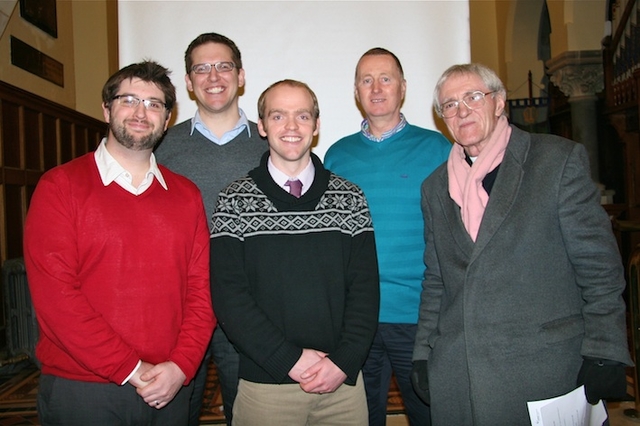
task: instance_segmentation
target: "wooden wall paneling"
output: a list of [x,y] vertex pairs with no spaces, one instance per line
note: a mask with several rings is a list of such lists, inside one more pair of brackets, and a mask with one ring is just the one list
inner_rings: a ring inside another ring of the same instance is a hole
[[20,167],[20,151],[19,153],[20,143],[19,139],[20,135],[20,106],[14,103],[3,101],[2,116],[2,120],[3,138],[4,142],[3,147],[3,161],[2,166],[9,167]]
[[42,140],[41,133],[42,129],[41,122],[41,113],[30,108],[23,108],[23,136],[24,143],[23,147],[24,153],[24,168],[32,170],[41,170],[42,166],[41,156],[42,150]]
[[640,220],[640,169],[639,171],[640,147],[638,141],[638,135],[636,132],[636,139],[631,143],[627,143],[627,166],[629,171],[628,174],[628,183],[629,187],[627,192],[629,196],[629,217],[633,220]]
[[[6,202],[5,189],[4,178],[2,173],[0,173],[0,260],[1,258],[3,263],[7,257],[7,249],[6,245],[7,239],[6,226],[3,225],[6,223]],[[2,283],[2,279],[0,275],[0,286]],[[0,325],[2,322],[0,319]]]
[[58,153],[58,142],[57,119],[51,115],[43,114],[42,117],[43,162],[43,166],[37,170],[48,170],[59,164]]
[[[102,135],[103,131],[102,127],[99,129],[97,129],[76,123],[75,126],[76,153],[74,157],[78,157],[87,153],[94,151],[97,147],[102,138],[100,137],[96,142],[96,135],[98,134]],[[106,129],[106,123],[103,127]]]
[[30,199],[38,180],[43,173],[51,168],[94,150],[106,133],[107,128],[105,123],[0,81],[0,263],[13,256],[22,256],[22,229]]
[[[4,177],[4,154],[5,150],[4,145],[4,140],[7,133],[7,126],[4,119],[5,116],[4,111],[6,111],[6,102],[0,97],[0,175],[0,260],[3,262],[6,257],[6,243],[7,239],[5,223],[6,223],[5,212],[6,203]],[[2,279],[0,275],[0,284],[2,283]]]
[[74,138],[76,143],[75,144],[75,157],[78,157],[87,153],[93,150],[93,144],[90,144],[89,139],[89,130],[85,127],[80,126],[76,125],[74,131],[75,129],[75,134]]
[[[95,149],[106,132],[106,124],[100,121],[0,81],[0,264],[9,259],[23,256],[23,227],[29,203],[38,181],[45,171]],[[2,299],[0,301],[0,330],[5,327]],[[0,346],[4,345],[5,335],[0,332]]]
[[69,161],[73,158],[73,136],[72,123],[66,120],[59,120],[59,132],[60,136],[59,151],[59,164],[65,163]]
[[102,140],[106,136],[107,132],[107,125],[103,124],[98,128],[88,128],[89,136],[90,151],[95,151]]

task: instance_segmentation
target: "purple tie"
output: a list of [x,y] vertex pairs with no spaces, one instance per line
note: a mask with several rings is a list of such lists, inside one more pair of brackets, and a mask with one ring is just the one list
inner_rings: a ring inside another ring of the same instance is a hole
[[285,186],[288,186],[290,190],[290,194],[298,198],[301,196],[302,185],[302,181],[295,179],[297,180],[290,180],[285,183]]

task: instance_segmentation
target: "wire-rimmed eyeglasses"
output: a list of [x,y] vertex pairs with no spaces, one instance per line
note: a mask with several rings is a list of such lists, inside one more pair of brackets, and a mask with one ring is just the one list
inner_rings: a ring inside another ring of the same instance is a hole
[[112,98],[112,101],[115,100],[117,101],[119,105],[130,108],[135,108],[142,102],[146,110],[156,112],[163,112],[166,108],[166,104],[158,100],[154,100],[142,99],[136,97],[132,95],[117,95]]
[[444,118],[450,118],[455,116],[458,112],[460,101],[469,109],[472,110],[478,109],[485,105],[485,96],[494,93],[495,91],[488,92],[476,91],[466,95],[460,100],[448,101],[440,105],[439,112],[440,116]]
[[217,72],[228,72],[233,70],[237,66],[232,62],[217,62],[213,64],[209,63],[194,64],[191,68],[192,71],[197,74],[209,74],[214,67]]

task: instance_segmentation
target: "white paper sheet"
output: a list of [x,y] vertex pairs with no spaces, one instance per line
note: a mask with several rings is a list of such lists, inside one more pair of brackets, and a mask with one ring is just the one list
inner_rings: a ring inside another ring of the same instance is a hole
[[531,401],[527,403],[532,426],[602,426],[603,422],[607,419],[607,414],[602,401],[595,405],[589,404],[584,393],[584,385],[569,393],[552,399],[536,401]]

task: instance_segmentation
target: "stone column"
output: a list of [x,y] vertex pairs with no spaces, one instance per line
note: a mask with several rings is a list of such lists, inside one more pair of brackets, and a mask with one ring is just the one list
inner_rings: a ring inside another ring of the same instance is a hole
[[599,184],[599,173],[597,127],[597,109],[596,104],[597,98],[595,94],[604,90],[604,73],[602,61],[602,52],[598,50],[585,50],[583,51],[567,51],[547,61],[546,65],[552,82],[568,97],[571,108],[572,128],[573,139],[585,146],[589,155],[592,179]]

